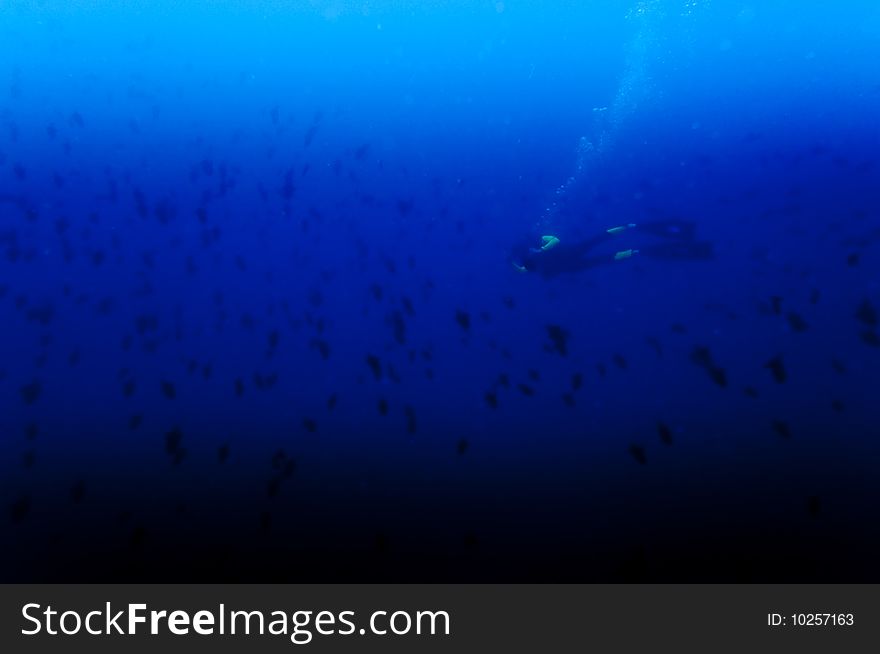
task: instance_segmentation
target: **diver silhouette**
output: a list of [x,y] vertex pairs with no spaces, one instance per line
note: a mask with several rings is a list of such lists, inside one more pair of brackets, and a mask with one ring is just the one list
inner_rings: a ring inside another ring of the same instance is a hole
[[[693,222],[678,220],[666,220],[638,224],[632,223],[610,228],[592,238],[572,243],[567,243],[552,235],[543,235],[538,246],[531,246],[527,243],[519,244],[512,252],[511,261],[514,267],[521,272],[536,273],[549,278],[564,273],[574,273],[636,257],[672,260],[709,260],[714,258],[713,246],[711,242],[696,240],[696,226]],[[619,245],[606,254],[594,254],[604,243],[615,242]]]

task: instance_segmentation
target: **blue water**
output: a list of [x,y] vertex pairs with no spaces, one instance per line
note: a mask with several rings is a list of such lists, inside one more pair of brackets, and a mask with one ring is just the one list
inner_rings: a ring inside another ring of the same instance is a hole
[[[0,5],[0,490],[4,580],[538,580],[877,580],[880,342],[876,312],[880,310],[880,8],[875,3],[605,2],[160,2],[5,2]],[[632,259],[552,278],[515,271],[510,259],[514,244],[550,233],[570,243],[621,224],[690,220],[715,253],[709,261]],[[562,349],[549,337],[556,326],[568,336]]]

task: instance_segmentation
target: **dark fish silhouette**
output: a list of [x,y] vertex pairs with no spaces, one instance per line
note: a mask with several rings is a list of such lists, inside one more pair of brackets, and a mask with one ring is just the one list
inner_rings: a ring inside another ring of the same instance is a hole
[[777,420],[773,420],[771,423],[772,428],[777,434],[783,438],[788,439],[791,437],[791,432],[789,427],[787,423],[783,421]]
[[769,360],[764,364],[764,368],[769,370],[776,382],[782,384],[787,380],[787,374],[782,355],[777,355]]
[[672,445],[673,441],[673,434],[671,429],[666,424],[662,422],[657,422],[657,429],[659,437],[662,443],[666,445]]
[[416,416],[414,408],[410,405],[406,405],[404,408],[404,412],[406,419],[407,426],[406,428],[408,433],[412,435],[417,432],[417,425]]
[[365,360],[371,371],[374,377],[377,381],[381,380],[382,376],[382,368],[380,359],[374,355],[371,354],[366,356]]
[[312,348],[318,351],[322,359],[325,360],[329,359],[330,355],[330,347],[328,342],[322,339],[316,339],[311,339],[310,344]]
[[725,388],[727,385],[726,371],[714,362],[709,348],[704,346],[696,346],[692,351],[690,358],[692,362],[706,371],[712,381],[721,388]]
[[785,316],[792,331],[800,333],[807,331],[808,327],[807,323],[800,315],[790,310]]
[[404,345],[406,341],[406,326],[402,314],[398,311],[392,311],[388,316],[387,323],[391,326],[395,341],[400,345]]
[[370,151],[370,144],[363,144],[355,149],[354,154],[354,158],[359,161],[364,159]]
[[313,123],[306,132],[304,139],[304,147],[308,148],[311,144],[319,128],[319,123]]
[[42,392],[42,383],[38,380],[33,380],[33,381],[20,387],[20,394],[24,403],[30,405],[38,400]]
[[558,325],[551,324],[545,326],[546,331],[552,345],[552,350],[554,350],[562,356],[567,356],[568,352],[568,340],[570,335],[568,331]]
[[643,446],[635,444],[631,444],[629,447],[629,451],[634,460],[643,466],[647,463],[647,459],[646,452]]
[[878,323],[878,314],[869,299],[865,298],[859,306],[855,314],[856,319],[870,327],[875,327]]
[[178,464],[182,461],[186,454],[186,450],[182,446],[183,435],[180,429],[176,427],[165,433],[165,447],[166,453],[170,455],[174,465]]
[[519,391],[526,397],[532,397],[535,393],[534,388],[524,383],[518,383],[516,386]]
[[781,314],[781,310],[782,306],[783,298],[779,296],[773,296],[769,299],[771,300],[771,305],[773,313],[777,315]]
[[26,440],[33,440],[37,437],[39,430],[38,426],[34,421],[25,426],[24,433]]
[[162,392],[167,399],[175,399],[176,395],[176,391],[175,387],[173,383],[165,380],[161,380],[160,384]]

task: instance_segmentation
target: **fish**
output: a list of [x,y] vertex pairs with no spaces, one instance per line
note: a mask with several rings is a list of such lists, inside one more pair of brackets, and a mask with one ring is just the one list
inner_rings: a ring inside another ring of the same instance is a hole
[[381,361],[376,355],[369,354],[364,358],[371,371],[375,380],[380,381],[382,377],[382,368]]
[[644,447],[636,444],[630,444],[629,449],[628,447],[629,452],[635,461],[641,465],[645,465],[647,462],[647,456]]
[[399,311],[392,311],[387,317],[386,322],[392,329],[394,340],[400,345],[405,345],[406,341],[406,325],[402,315]]
[[774,431],[780,436],[785,439],[791,438],[791,431],[787,423],[783,421],[779,420],[772,420],[771,425]]
[[781,313],[783,298],[779,296],[775,295],[770,298],[771,302],[772,312],[777,315],[780,315]]
[[691,361],[706,371],[713,382],[721,388],[727,387],[727,378],[725,370],[719,366],[714,362],[709,348],[705,346],[696,346],[692,351],[690,357]]
[[666,445],[669,446],[673,444],[673,434],[671,429],[666,424],[662,422],[657,422],[657,428],[658,434],[661,442]]
[[568,340],[570,336],[569,332],[559,325],[554,324],[550,324],[545,326],[546,333],[552,344],[552,349],[549,351],[554,351],[564,357],[568,355]]
[[787,379],[787,372],[782,355],[777,355],[768,360],[764,365],[764,368],[770,371],[775,381],[780,384],[785,383]]
[[808,327],[807,323],[800,315],[793,311],[790,311],[785,315],[789,325],[794,332],[801,333],[807,331]]
[[357,147],[354,151],[354,159],[359,161],[364,159],[370,151],[371,144],[367,143]]
[[855,317],[857,320],[870,327],[875,327],[878,323],[878,315],[876,310],[868,298],[864,298],[859,305],[855,313]]
[[161,380],[160,383],[161,390],[163,394],[167,399],[171,400],[176,398],[176,390],[174,385],[172,382],[165,380]]
[[181,431],[177,426],[165,433],[165,447],[166,453],[172,458],[172,463],[176,465],[180,463],[186,455],[186,451],[182,446],[183,435]]
[[315,338],[310,341],[310,346],[314,349],[318,351],[320,355],[323,360],[328,360],[331,352],[330,347],[328,342],[322,339]]
[[406,428],[408,434],[413,435],[417,432],[417,423],[415,409],[410,405],[406,405],[404,408],[404,414],[406,418],[407,427]]
[[25,404],[29,405],[34,403],[38,400],[42,393],[42,382],[36,379],[21,386],[19,390],[22,400]]
[[518,383],[516,386],[519,391],[526,397],[530,397],[534,396],[535,392],[534,388],[524,383]]

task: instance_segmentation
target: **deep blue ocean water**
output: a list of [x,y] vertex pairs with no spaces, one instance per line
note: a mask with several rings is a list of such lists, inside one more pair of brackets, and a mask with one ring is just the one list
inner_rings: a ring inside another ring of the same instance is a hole
[[[0,491],[3,580],[611,580],[877,580],[880,351],[880,112],[880,6],[871,2],[598,2],[370,1],[130,3],[99,1],[0,2]],[[512,267],[512,247],[548,234],[576,243],[617,225],[687,220],[714,249],[711,261],[661,260],[641,256],[551,278]]]

